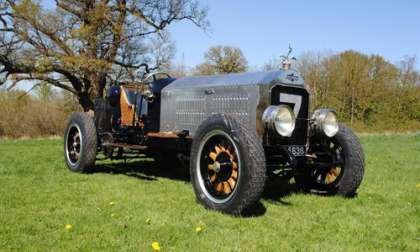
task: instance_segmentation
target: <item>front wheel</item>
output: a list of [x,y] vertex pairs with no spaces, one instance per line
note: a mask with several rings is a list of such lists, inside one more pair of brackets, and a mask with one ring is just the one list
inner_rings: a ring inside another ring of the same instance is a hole
[[225,115],[215,115],[204,121],[197,131],[194,138],[191,150],[190,163],[190,171],[193,187],[198,201],[209,209],[220,211],[227,214],[240,215],[249,207],[258,201],[264,189],[266,173],[265,158],[263,147],[256,135],[238,123],[235,119]]
[[340,125],[339,131],[333,138],[327,138],[323,136],[316,136],[311,140],[311,144],[309,150],[310,158],[305,168],[304,174],[295,175],[295,180],[298,186],[307,191],[323,194],[334,195],[339,195],[347,197],[354,196],[362,181],[364,173],[364,156],[362,147],[356,135],[349,128],[344,125]]

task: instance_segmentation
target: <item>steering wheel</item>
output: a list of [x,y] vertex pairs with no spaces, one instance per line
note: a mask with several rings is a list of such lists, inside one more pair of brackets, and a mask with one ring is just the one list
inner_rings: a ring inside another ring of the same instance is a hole
[[156,81],[156,75],[160,75],[161,74],[167,76],[168,78],[172,78],[171,77],[168,73],[162,72],[153,72],[155,73],[150,73],[146,75],[143,79],[143,81],[147,82],[146,81],[153,77],[153,80]]
[[145,73],[142,78],[142,82],[147,82],[152,76],[153,78],[153,80],[156,81],[156,75],[162,74],[167,76],[168,78],[172,78],[171,77],[168,73],[162,72],[157,72],[151,73],[148,65],[149,64],[143,63],[139,65],[138,68],[144,67],[145,69]]

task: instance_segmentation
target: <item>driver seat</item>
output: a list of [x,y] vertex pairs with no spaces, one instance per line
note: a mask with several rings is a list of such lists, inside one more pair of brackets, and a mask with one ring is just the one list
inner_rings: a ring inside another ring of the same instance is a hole
[[121,112],[121,125],[129,126],[133,126],[135,121],[138,119],[135,112],[135,104],[137,93],[134,89],[129,88],[121,86],[120,108]]

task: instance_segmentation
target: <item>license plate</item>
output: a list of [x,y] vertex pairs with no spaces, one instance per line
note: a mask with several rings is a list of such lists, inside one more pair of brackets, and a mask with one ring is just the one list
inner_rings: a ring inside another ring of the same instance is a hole
[[290,154],[294,156],[305,156],[306,152],[306,147],[304,146],[298,146],[292,145],[294,146],[288,146],[287,149]]

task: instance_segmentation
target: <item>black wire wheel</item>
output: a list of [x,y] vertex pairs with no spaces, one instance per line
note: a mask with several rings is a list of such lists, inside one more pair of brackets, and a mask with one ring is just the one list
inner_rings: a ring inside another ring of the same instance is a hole
[[363,151],[358,139],[350,129],[343,125],[340,125],[340,129],[337,135],[331,138],[321,137],[316,137],[312,140],[311,145],[308,151],[310,155],[305,170],[307,173],[295,176],[296,183],[305,190],[321,194],[349,196],[353,196],[360,185],[363,178],[364,170],[364,158]]
[[71,165],[75,165],[79,161],[81,152],[81,147],[82,143],[81,132],[80,128],[77,124],[73,123],[69,127],[68,133],[66,139],[66,147],[65,149],[66,153],[66,157],[68,161]]
[[237,122],[234,118],[226,115],[214,115],[203,122],[197,130],[192,144],[190,160],[190,171],[193,187],[198,201],[209,209],[220,211],[229,214],[240,215],[249,207],[255,204],[259,199],[264,188],[265,182],[266,171],[264,151],[261,143],[257,136]]
[[65,160],[68,167],[71,171],[78,172],[86,172],[95,164],[97,147],[97,139],[96,130],[93,119],[88,115],[84,113],[73,113],[70,118],[66,127],[64,135],[64,146]]
[[343,149],[341,145],[334,139],[326,139],[324,144],[317,144],[311,147],[309,151],[312,155],[315,155],[315,158],[311,157],[307,166],[310,170],[310,175],[316,184],[318,184],[320,188],[324,187],[326,191],[329,187],[333,187],[341,178],[343,174],[345,167],[345,157]]

